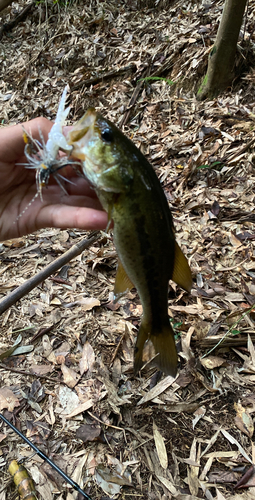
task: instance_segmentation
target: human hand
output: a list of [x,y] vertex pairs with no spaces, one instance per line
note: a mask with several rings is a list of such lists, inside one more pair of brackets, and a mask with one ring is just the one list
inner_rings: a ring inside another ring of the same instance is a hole
[[[45,227],[70,228],[78,228],[86,230],[97,229],[104,229],[107,224],[107,215],[103,210],[95,193],[86,180],[77,176],[71,167],[62,168],[61,174],[73,183],[66,186],[69,194],[64,194],[60,186],[53,179],[42,191],[43,201],[38,197],[28,206],[37,191],[34,169],[28,169],[18,164],[27,162],[24,152],[24,145],[22,125],[16,125],[10,127],[0,128],[0,241],[25,235]],[[40,141],[39,130],[40,130],[46,142],[53,123],[45,118],[40,117],[23,124],[25,128],[34,138]],[[25,209],[25,211],[17,220],[17,218]]]

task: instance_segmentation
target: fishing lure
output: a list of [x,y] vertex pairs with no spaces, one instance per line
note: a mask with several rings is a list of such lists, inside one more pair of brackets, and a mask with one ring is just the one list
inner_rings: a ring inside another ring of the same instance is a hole
[[66,86],[61,97],[55,121],[49,133],[46,144],[41,131],[39,129],[40,140],[34,139],[30,133],[23,128],[23,137],[25,144],[24,153],[28,162],[28,163],[18,164],[24,166],[27,168],[36,170],[36,180],[37,192],[25,209],[21,213],[16,220],[20,218],[38,196],[40,196],[41,201],[43,201],[42,192],[43,187],[47,186],[51,175],[53,175],[55,179],[65,194],[68,194],[61,180],[71,183],[72,182],[59,174],[59,170],[69,165],[73,167],[80,164],[72,160],[67,156],[60,157],[59,151],[62,151],[70,155],[72,148],[67,142],[62,130],[63,127],[68,114],[71,108],[69,107],[65,109],[65,104],[68,87]]
[[14,460],[9,464],[9,471],[13,478],[14,483],[16,486],[21,500],[36,500],[38,499],[33,479],[29,474],[26,468],[21,464]]
[[[48,183],[51,174],[55,175],[58,170],[69,164],[74,162],[66,157],[59,157],[59,150],[63,151],[70,154],[72,150],[72,146],[68,145],[65,137],[62,131],[64,124],[70,110],[70,107],[65,109],[65,104],[68,87],[66,86],[61,97],[55,121],[49,133],[47,142],[45,143],[43,136],[40,130],[39,131],[41,142],[35,139],[23,128],[23,136],[25,144],[25,148],[24,152],[29,164],[24,164],[28,168],[32,168],[36,169],[36,176],[37,190],[39,193],[42,201],[42,188]],[[59,174],[57,174],[56,178],[57,182]],[[63,187],[61,183],[60,184],[63,190]]]

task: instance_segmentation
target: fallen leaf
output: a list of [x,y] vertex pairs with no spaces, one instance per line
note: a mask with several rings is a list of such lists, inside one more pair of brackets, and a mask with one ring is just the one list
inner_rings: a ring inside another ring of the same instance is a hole
[[0,433],[0,443],[8,436],[6,434]]
[[157,477],[162,484],[167,488],[171,495],[174,495],[172,496],[177,497],[178,493],[178,491],[175,487],[169,480],[169,479],[164,478],[163,476],[157,475]]
[[45,374],[50,373],[53,371],[53,367],[50,365],[42,365],[32,364],[30,368],[30,372],[36,375],[47,375]]
[[202,407],[198,408],[194,413],[195,418],[192,420],[192,424],[194,430],[195,426],[201,418],[205,415],[206,411],[206,409],[203,405]]
[[79,362],[80,374],[82,375],[87,371],[89,370],[90,372],[94,369],[93,368],[95,361],[95,354],[93,349],[91,345],[87,342],[83,345],[82,357]]
[[91,297],[92,298],[87,297],[89,298],[82,298],[79,302],[79,303],[84,311],[88,311],[92,309],[92,308],[96,306],[100,306],[100,302],[98,299]]
[[222,358],[218,356],[208,356],[205,358],[200,359],[202,366],[207,369],[210,370],[211,370],[217,367],[222,366],[225,362],[224,358]]
[[254,430],[253,420],[252,419],[248,411],[243,408],[241,404],[238,402],[239,403],[234,403],[234,407],[236,411],[237,414],[235,418],[235,425],[245,434],[249,437],[251,438],[253,434]]
[[73,418],[73,417],[78,415],[81,413],[82,413],[92,407],[94,403],[93,402],[90,398],[89,400],[83,403],[73,410],[70,414],[66,415],[66,418]]
[[217,500],[226,500],[226,499],[220,491],[216,488],[217,496]]
[[18,399],[11,390],[7,387],[2,387],[4,388],[0,388],[0,412],[4,409],[8,409],[9,412],[13,412],[14,408],[19,406],[20,404]]
[[80,439],[85,443],[89,441],[95,441],[100,436],[101,432],[101,427],[99,426],[84,424],[79,427],[76,431],[76,437]]
[[69,414],[78,407],[79,403],[79,399],[76,393],[69,388],[65,386],[61,385],[59,389],[59,400],[61,405],[63,409],[62,409],[58,412],[60,412],[65,415]]
[[61,306],[62,304],[62,302],[56,297],[50,301],[50,305],[57,305]]
[[63,376],[63,380],[66,385],[71,388],[73,388],[77,383],[80,377],[79,377],[78,373],[73,370],[74,369],[69,368],[63,363],[62,362],[61,368]]
[[161,465],[163,469],[167,469],[168,465],[168,460],[166,448],[164,441],[164,440],[157,427],[154,420],[153,421],[153,434],[156,448],[159,460]]
[[231,444],[235,444],[238,447],[239,451],[249,463],[252,463],[252,461],[247,454],[243,448],[238,441],[225,430],[223,429],[221,429],[221,433],[228,439]]
[[176,378],[172,377],[170,375],[166,377],[161,381],[142,398],[141,399],[137,404],[138,405],[144,404],[145,403],[155,398],[163,392],[175,382]]
[[229,236],[230,244],[231,242],[232,246],[236,247],[240,247],[242,244],[242,242],[232,233],[230,233]]
[[255,481],[254,466],[251,466],[245,473],[242,477],[237,483],[235,487],[235,489],[252,486],[255,486]]

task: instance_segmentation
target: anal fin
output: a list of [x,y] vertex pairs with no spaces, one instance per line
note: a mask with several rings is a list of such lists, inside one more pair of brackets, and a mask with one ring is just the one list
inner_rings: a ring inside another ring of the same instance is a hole
[[192,277],[190,268],[187,260],[185,256],[176,241],[175,242],[175,253],[174,266],[173,273],[171,279],[185,290],[189,292],[191,292],[190,291],[192,287]]
[[118,301],[118,299],[128,291],[133,288],[134,288],[134,286],[132,282],[127,275],[125,270],[120,260],[118,260],[118,264],[116,276],[115,280],[114,295],[114,302]]

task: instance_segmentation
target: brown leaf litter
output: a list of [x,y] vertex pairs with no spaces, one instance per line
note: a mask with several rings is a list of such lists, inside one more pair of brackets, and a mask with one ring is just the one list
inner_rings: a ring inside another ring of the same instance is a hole
[[[119,125],[151,161],[161,181],[173,214],[177,239],[189,259],[195,285],[190,296],[172,283],[169,292],[169,314],[177,336],[180,363],[178,376],[161,378],[147,367],[140,377],[133,377],[133,349],[142,310],[135,291],[131,291],[116,306],[113,301],[116,254],[110,235],[102,234],[97,242],[72,260],[54,276],[46,279],[1,316],[0,354],[9,351],[20,334],[22,347],[33,346],[32,351],[0,359],[0,410],[94,499],[119,498],[194,500],[198,498],[248,500],[254,498],[254,446],[252,440],[255,405],[254,388],[255,375],[254,326],[255,280],[254,174],[255,116],[254,70],[247,72],[254,39],[255,1],[249,2],[239,41],[236,64],[243,70],[242,77],[224,94],[210,102],[198,103],[193,93],[206,69],[207,59],[216,34],[223,3],[175,2],[157,9],[122,1],[98,2],[94,0],[85,4],[40,3],[32,8],[26,18],[3,36],[0,45],[1,57],[0,100],[1,122],[3,126],[24,121],[41,115],[54,119],[63,87],[69,83],[70,124],[79,118],[90,105]],[[9,240],[1,244],[0,291],[2,298],[82,239],[87,233],[73,228],[65,232],[49,228],[17,240]],[[77,495],[37,455],[24,463],[35,482],[39,498],[73,500]],[[7,470],[8,461],[32,456],[31,450],[4,425],[0,435],[0,454],[1,500],[15,495]],[[1,14],[1,22],[9,22],[27,3],[14,3]],[[151,76],[166,77],[173,82],[149,80]]]

